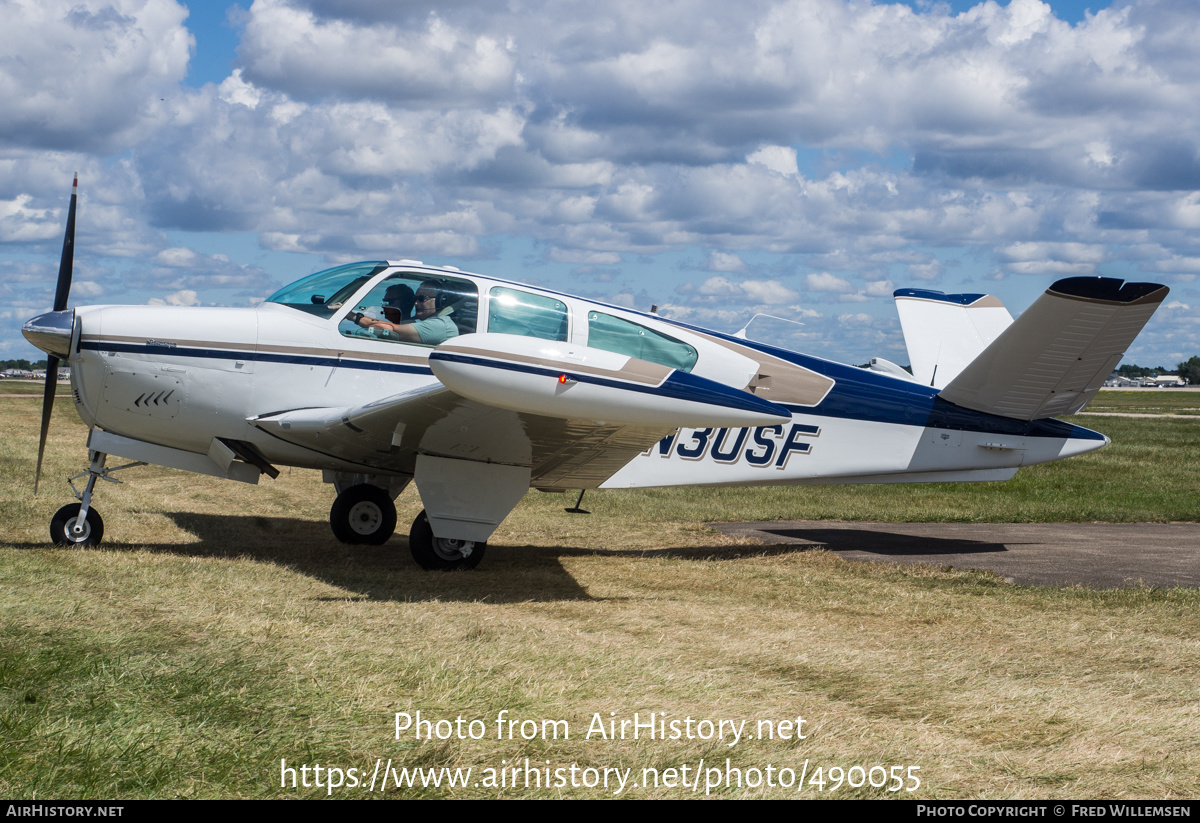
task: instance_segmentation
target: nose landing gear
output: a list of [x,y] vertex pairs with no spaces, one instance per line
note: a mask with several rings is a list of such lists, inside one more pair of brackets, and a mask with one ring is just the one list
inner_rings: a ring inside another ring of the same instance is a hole
[[[116,472],[131,467],[147,465],[143,462],[135,462],[112,468],[105,468],[107,454],[100,452],[89,452],[90,464],[87,470],[68,479],[74,494],[80,502],[62,507],[51,519],[50,532],[51,541],[56,545],[66,547],[93,547],[100,544],[104,529],[102,517],[91,505],[96,479],[102,479],[116,484],[122,481],[110,475]],[[81,493],[73,482],[85,476],[88,480],[84,489]]]

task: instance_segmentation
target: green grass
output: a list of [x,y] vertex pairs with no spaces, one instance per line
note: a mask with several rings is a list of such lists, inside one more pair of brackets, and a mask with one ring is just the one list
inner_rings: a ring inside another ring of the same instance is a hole
[[[27,395],[31,397],[41,397],[44,392],[44,383],[40,381],[9,379],[0,380],[0,395]],[[56,384],[56,397],[69,397],[71,392],[70,383],[61,383]]]
[[[332,495],[314,472],[285,471],[277,481],[249,487],[152,468],[132,469],[123,485],[100,488],[107,535],[102,550],[68,551],[45,546],[48,517],[69,498],[60,479],[84,466],[83,428],[66,402],[57,406],[40,497],[29,490],[36,450],[38,403],[0,399],[0,417],[8,434],[0,447],[0,795],[13,798],[319,797],[327,789],[280,787],[280,762],[372,770],[377,758],[406,766],[488,768],[530,759],[538,767],[662,768],[726,762],[741,768],[894,765],[920,765],[918,798],[1194,798],[1200,790],[1199,594],[1195,590],[1038,588],[1008,585],[992,574],[845,562],[829,552],[749,545],[706,530],[705,521],[788,518],[984,520],[1198,520],[1195,480],[1200,421],[1080,417],[1075,421],[1106,432],[1115,442],[1096,454],[1022,471],[1007,484],[589,492],[586,518],[561,512],[574,498],[531,492],[492,540],[484,566],[472,573],[430,574],[415,568],[401,534],[381,547],[350,548],[333,541],[326,520]],[[807,740],[745,740],[733,747],[700,740],[584,740],[591,717],[652,712],[749,722],[804,717]],[[418,741],[394,734],[393,713],[419,711],[428,719],[484,719],[490,734],[483,740]],[[603,797],[602,788],[442,788],[376,791],[384,797]],[[570,740],[496,740],[494,720],[502,709],[515,719],[565,719]],[[803,792],[763,788],[721,789],[720,796],[825,797],[808,785]],[[628,789],[634,797],[687,797],[691,789]],[[402,524],[414,518],[420,505],[412,489],[399,499]],[[883,789],[842,787],[832,797],[892,797]],[[364,788],[342,788],[334,797],[369,797]]]
[[1109,390],[1100,391],[1087,408],[1086,412],[1161,414],[1200,414],[1200,391],[1162,388],[1163,389]]

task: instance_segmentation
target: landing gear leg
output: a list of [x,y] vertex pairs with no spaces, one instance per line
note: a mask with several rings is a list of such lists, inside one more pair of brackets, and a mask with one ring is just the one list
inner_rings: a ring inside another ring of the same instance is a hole
[[[103,534],[103,522],[98,512],[90,506],[96,480],[106,475],[105,466],[107,454],[94,451],[91,455],[91,462],[87,471],[88,479],[83,493],[78,492],[71,482],[72,488],[80,502],[62,507],[52,518],[50,526],[51,541],[56,545],[68,547],[93,547],[100,544]],[[73,480],[83,475],[77,475]]]
[[[107,453],[93,451],[88,453],[91,461],[87,470],[68,479],[74,494],[80,502],[62,507],[51,520],[50,529],[51,540],[56,545],[68,547],[93,547],[100,544],[103,534],[103,522],[99,514],[91,505],[96,480],[101,479],[115,483],[122,482],[112,474],[123,469],[147,465],[143,462],[134,462],[111,468],[105,468]],[[87,475],[87,484],[81,493],[75,486],[73,482]]]
[[447,571],[472,569],[480,564],[486,549],[486,542],[476,542],[435,537],[425,511],[422,511],[414,521],[409,534],[410,551],[414,560],[424,569]]

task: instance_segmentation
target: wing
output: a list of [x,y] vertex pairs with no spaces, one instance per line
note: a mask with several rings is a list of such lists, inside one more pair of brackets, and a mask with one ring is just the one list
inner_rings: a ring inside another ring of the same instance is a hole
[[252,418],[251,422],[259,428],[288,442],[386,473],[413,475],[418,453],[485,463],[530,466],[532,485],[546,489],[594,488],[637,455],[674,430],[664,426],[651,427],[566,420],[493,407],[461,396],[439,385],[353,407],[296,409]]
[[251,424],[285,441],[384,473],[415,474],[418,455],[529,468],[531,486],[548,489],[595,488],[639,454],[681,426],[770,425],[791,419],[788,409],[742,390],[664,366],[609,352],[507,335],[481,334],[458,337],[434,350],[429,361],[441,384],[351,407],[284,410],[251,418]]

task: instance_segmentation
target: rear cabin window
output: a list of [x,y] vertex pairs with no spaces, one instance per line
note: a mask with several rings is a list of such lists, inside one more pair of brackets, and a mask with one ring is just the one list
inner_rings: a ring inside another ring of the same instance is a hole
[[555,341],[566,341],[568,337],[569,312],[565,303],[553,298],[504,287],[493,287],[489,293],[488,332],[526,336]]
[[599,312],[588,312],[588,346],[634,357],[656,363],[689,373],[697,362],[697,352],[692,346],[649,328],[627,320]]
[[478,288],[470,281],[449,277],[434,277],[418,272],[404,272],[387,277],[358,299],[353,308],[340,322],[339,329],[344,336],[432,347],[458,335],[475,333],[478,322]]

